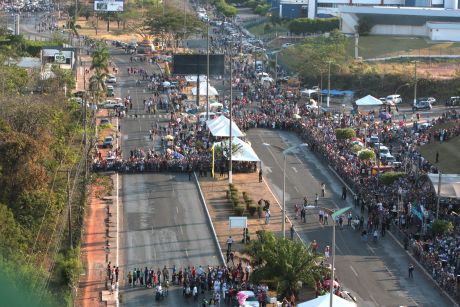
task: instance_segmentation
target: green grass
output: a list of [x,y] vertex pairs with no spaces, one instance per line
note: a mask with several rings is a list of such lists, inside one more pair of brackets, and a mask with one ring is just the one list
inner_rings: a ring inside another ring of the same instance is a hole
[[[423,146],[419,149],[422,156],[433,164],[437,166],[443,173],[450,174],[460,174],[460,151],[458,150],[460,147],[460,135],[450,140],[442,143],[438,142],[428,144]],[[439,154],[439,163],[435,163],[436,152],[440,153]]]
[[[269,23],[265,22],[254,26],[248,27],[247,30],[251,33],[256,36],[260,36],[278,32],[282,32],[286,33],[288,31],[287,27],[287,23],[286,25],[280,24],[282,25],[277,24],[276,26],[268,22]],[[267,32],[265,29],[265,25],[266,25],[269,24],[270,28]]]
[[[460,43],[442,42],[432,42],[422,38],[421,38],[386,36],[361,36],[359,39],[359,56],[363,58],[363,59],[412,54],[413,55],[447,54],[456,54],[460,53]],[[348,53],[350,56],[354,56],[354,38],[349,38]]]

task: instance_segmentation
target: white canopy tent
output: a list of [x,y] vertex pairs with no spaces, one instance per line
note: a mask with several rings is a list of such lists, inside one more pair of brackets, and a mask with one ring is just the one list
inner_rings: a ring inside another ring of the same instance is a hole
[[[439,193],[441,197],[450,198],[460,199],[460,174],[441,174],[441,184],[440,193]],[[428,176],[437,194],[438,194],[438,190],[439,174],[430,173]]]
[[[330,293],[328,293],[315,299],[298,304],[297,307],[329,307],[330,305]],[[333,299],[333,306],[336,307],[357,307],[356,303],[345,300],[334,294]]]
[[[207,82],[201,82],[199,86],[200,97],[201,96],[206,96],[207,92]],[[214,86],[209,85],[209,96],[217,96],[218,94],[217,90],[213,87]],[[197,87],[193,87],[195,88],[192,88],[192,93],[195,97],[197,94]]]
[[371,95],[368,95],[366,96],[355,101],[355,102],[358,107],[371,107],[380,106],[384,103]]
[[[236,137],[234,137],[232,141],[232,147],[236,145],[238,149],[234,152],[232,154],[232,161],[241,161],[256,162],[260,161],[260,159],[252,148],[251,145]],[[228,141],[223,141],[221,142],[215,143],[215,147],[216,146],[227,148],[229,147]]]
[[[206,121],[206,124],[213,136],[225,137],[229,137],[230,135],[230,120],[226,117],[222,115],[214,119]],[[244,134],[234,122],[232,122],[232,136],[236,137],[240,137],[244,136]]]

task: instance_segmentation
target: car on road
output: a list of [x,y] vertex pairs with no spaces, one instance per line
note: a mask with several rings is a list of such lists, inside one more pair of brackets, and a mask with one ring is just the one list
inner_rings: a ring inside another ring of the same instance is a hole
[[430,110],[432,109],[432,105],[431,104],[428,100],[418,100],[417,98],[417,100],[412,107],[413,111],[424,110]]
[[391,105],[395,104],[399,104],[402,103],[402,99],[400,95],[396,94],[392,94],[394,95],[388,95],[385,100],[387,102],[385,103]]
[[113,148],[113,137],[111,136],[106,136],[102,144],[102,148]]
[[107,97],[114,97],[114,87],[111,85],[107,85],[106,88],[106,93]]
[[373,135],[368,138],[366,138],[366,142],[369,143],[378,143],[379,141],[379,137],[377,135]]
[[284,49],[289,47],[293,45],[292,43],[284,43],[284,45],[283,43],[281,47]]
[[460,96],[455,96],[451,97],[447,100],[445,104],[447,105],[445,106],[460,106]]
[[101,118],[100,123],[100,125],[105,125],[110,124],[110,120],[107,118]]
[[380,145],[381,146],[377,147],[377,150],[379,154],[380,159],[392,156],[390,151],[388,147]]
[[117,81],[116,77],[112,75],[108,75],[106,79],[106,83],[116,83]]
[[108,109],[114,109],[124,107],[123,103],[112,100],[107,100],[102,106],[103,108]]

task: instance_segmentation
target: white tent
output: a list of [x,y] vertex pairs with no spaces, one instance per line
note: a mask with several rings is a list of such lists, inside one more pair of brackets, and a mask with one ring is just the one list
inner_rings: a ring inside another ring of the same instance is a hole
[[[440,196],[442,197],[460,199],[460,175],[456,174],[441,174],[441,183]],[[439,174],[435,174],[429,173],[428,176],[437,194],[438,194],[438,190]]]
[[355,101],[356,105],[359,106],[367,107],[368,106],[379,106],[383,104],[383,102],[376,98],[371,95],[368,95],[364,97]]
[[[207,86],[207,82],[201,82],[200,85],[199,89],[200,93],[200,96],[206,96]],[[209,83],[209,96],[217,96],[218,94],[217,90],[212,86]],[[195,88],[192,88],[192,93],[195,97],[197,94],[197,87],[193,87]]]
[[[225,137],[229,137],[230,135],[230,120],[226,117],[222,115],[217,118],[210,120],[206,121],[206,124],[213,136]],[[244,135],[238,127],[233,121],[232,123],[232,136],[236,137],[240,137],[244,136]]]
[[[250,144],[247,143],[236,137],[234,137],[232,143],[232,145],[236,145],[238,149],[234,152],[232,154],[232,161],[246,161],[257,162],[261,160],[259,158],[253,149]],[[228,141],[222,141],[224,142],[215,143],[215,146],[219,146],[221,147],[228,148]],[[226,155],[225,151],[224,154]]]
[[[297,307],[329,307],[330,305],[330,293],[328,293],[315,299],[298,304]],[[339,296],[335,295],[333,297],[333,306],[336,307],[357,307],[357,304],[354,303],[341,298]]]

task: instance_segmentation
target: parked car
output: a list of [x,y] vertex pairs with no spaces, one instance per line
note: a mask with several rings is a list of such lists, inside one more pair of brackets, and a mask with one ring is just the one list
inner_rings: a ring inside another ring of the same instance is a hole
[[108,109],[113,109],[120,108],[124,106],[123,103],[111,100],[107,100],[102,106],[103,108]]
[[445,106],[460,106],[460,96],[455,96],[451,97],[447,100],[445,104],[447,105]]
[[402,103],[402,99],[400,95],[396,94],[394,94],[386,97],[386,103],[391,105],[394,104],[398,104]]
[[365,142],[370,143],[378,143],[379,141],[379,137],[377,135],[373,135],[365,140],[367,141]]
[[113,148],[113,138],[114,137],[108,136],[104,139],[102,146],[102,148]]
[[111,85],[107,85],[106,88],[107,93],[106,91],[107,98],[108,97],[113,97],[114,95],[114,87]]
[[431,110],[432,108],[432,107],[431,103],[427,100],[421,100],[417,99],[417,100],[412,107],[413,111],[424,110]]
[[116,77],[112,75],[108,75],[106,79],[106,83],[115,83],[117,82]]
[[389,149],[387,148],[389,147],[383,146],[382,145],[378,147],[377,150],[379,153],[379,155],[381,159],[384,158],[391,156],[392,156]]
[[103,125],[110,124],[110,120],[107,118],[101,118],[100,123],[100,125]]

